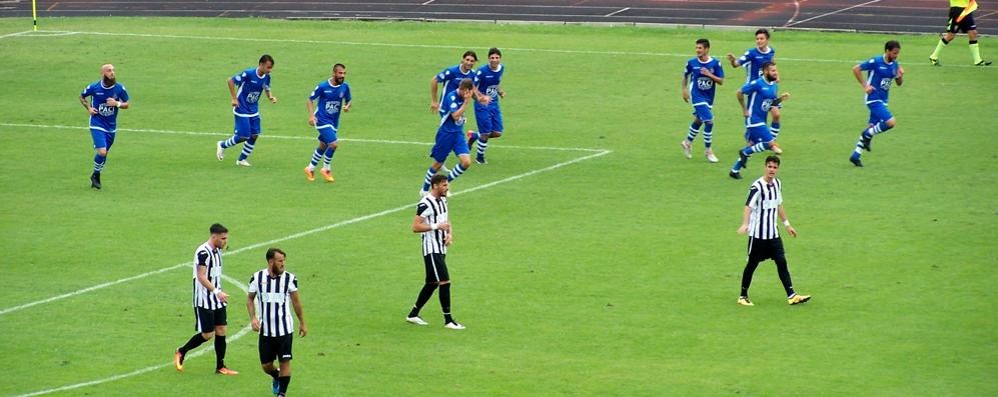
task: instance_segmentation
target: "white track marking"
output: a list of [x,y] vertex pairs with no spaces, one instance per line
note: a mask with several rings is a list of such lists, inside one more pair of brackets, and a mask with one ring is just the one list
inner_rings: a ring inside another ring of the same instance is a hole
[[882,0],[872,0],[861,4],[855,5],[838,10],[819,15],[799,21],[787,24],[785,27],[789,27],[827,16],[850,10],[856,8],[862,7],[871,4],[880,2]]
[[603,16],[606,17],[610,17],[629,10],[632,8],[630,7],[626,7],[624,8],[623,8],[605,15]]
[[430,4],[436,1],[434,0],[429,0],[425,2],[421,4],[421,5],[425,6]]
[[[230,133],[222,133],[187,131],[166,130],[156,129],[142,129],[120,128],[116,131],[183,135],[227,137],[233,135]],[[499,145],[500,148],[531,150],[558,151],[600,152],[604,149],[566,147],[522,146],[508,145]],[[423,142],[390,140],[347,138],[338,139],[345,142],[371,143],[382,144],[400,144],[409,145],[432,146],[434,143]],[[89,127],[81,126],[55,125],[12,123],[0,123],[0,126],[11,127],[52,129],[87,130]],[[313,141],[317,138],[313,136],[292,136],[270,135],[261,135],[264,137],[275,139],[300,140],[306,140]],[[0,314],[4,314],[1,310]]]
[[[174,365],[172,361],[165,364],[151,366],[130,372],[100,379],[68,385],[18,395],[15,397],[27,397],[47,394],[101,384],[118,380],[150,372]],[[251,331],[251,325],[248,324],[234,335],[227,337],[227,344],[234,342]],[[214,351],[213,347],[198,350],[185,356],[185,361],[206,354],[210,351]],[[232,283],[245,292],[248,293],[247,287],[234,278],[223,274],[221,277]]]
[[[35,306],[68,298],[123,283],[133,281],[177,269],[190,266],[190,262],[185,262],[129,277],[103,283],[48,298],[11,307],[0,309],[0,315],[11,313]],[[224,256],[232,255],[258,248],[294,239],[391,214],[410,208],[411,204],[402,206],[316,228],[243,247],[223,253]],[[514,181],[543,172],[549,171],[582,161],[609,154],[611,150],[585,149],[580,148],[575,150],[595,153],[556,164],[548,167],[537,169],[496,181],[457,192],[451,194],[458,195],[475,191]],[[46,126],[50,128],[79,128],[77,127],[55,126]],[[28,124],[14,126],[45,127]],[[11,124],[0,123],[0,125],[11,126]]]
[[796,18],[798,17],[800,10],[800,3],[801,1],[805,1],[807,0],[802,0],[800,1],[794,0],[794,4],[795,10],[793,14],[783,26],[786,27],[793,23]]

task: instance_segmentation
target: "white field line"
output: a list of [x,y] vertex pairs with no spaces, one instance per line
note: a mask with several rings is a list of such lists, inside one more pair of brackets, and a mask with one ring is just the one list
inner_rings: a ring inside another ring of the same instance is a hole
[[[120,128],[116,131],[183,135],[204,136],[218,136],[227,137],[233,135],[230,133],[222,133],[187,131],[166,130],[156,129],[140,129]],[[603,149],[582,148],[568,147],[554,147],[532,146],[500,145],[496,147],[503,147],[511,149],[559,151],[602,152]],[[350,142],[384,144],[398,144],[428,146],[432,146],[434,143],[423,142],[373,139],[340,138],[339,141]],[[4,123],[0,123],[0,126],[9,127],[52,129],[85,130],[89,128],[85,126],[50,125],[38,124]],[[287,136],[262,134],[261,137],[272,139],[305,140],[314,141],[317,139],[313,136]]]
[[[99,284],[78,290],[23,304],[6,308],[0,310],[0,315],[11,313],[35,306],[68,298],[115,285],[136,280],[192,265],[192,263],[186,261],[175,265],[120,279]],[[405,205],[327,225],[305,231],[250,245],[223,253],[224,256],[237,254],[242,252],[291,240],[340,227],[384,216],[410,208],[411,204]],[[521,179],[539,173],[550,171],[568,165],[598,157],[611,153],[611,150],[602,150],[582,149],[586,151],[595,151],[595,153],[556,164],[548,167],[537,169],[503,179],[456,192],[452,192],[452,196],[468,193]]]
[[[317,44],[333,44],[359,46],[409,48],[446,49],[467,49],[469,46],[435,45],[394,43],[358,42],[323,40],[249,38],[243,37],[194,36],[109,32],[41,30],[37,32],[21,32],[30,34],[18,35],[25,37],[51,37],[55,33],[70,35],[75,34],[80,34],[104,36],[116,36],[200,40],[284,43]],[[548,53],[611,56],[640,56],[689,58],[693,55],[687,53],[673,53],[630,51],[612,51],[524,48],[510,47],[503,50],[510,51],[539,52]],[[815,63],[838,63],[857,64],[865,59],[828,59],[779,57],[780,61]],[[975,67],[972,65],[950,65],[949,67]],[[928,66],[928,64],[914,63],[908,66]],[[792,23],[794,24],[801,23],[807,20]]]
[[795,22],[783,26],[789,27],[827,16],[850,10],[856,8],[862,7],[871,4],[876,3],[882,0],[872,0],[866,2],[841,9],[826,13]]
[[0,34],[0,39],[11,37],[13,37],[29,33],[33,32],[31,31],[21,31],[23,32],[18,32],[1,35]]
[[[37,391],[24,394],[17,395],[17,397],[27,397],[47,394],[101,384],[118,380],[150,372],[174,365],[172,361],[164,364],[155,365],[140,369],[134,371],[105,378],[47,389]],[[234,335],[227,337],[227,343],[232,343],[239,339],[251,330],[251,326],[248,324]],[[214,347],[197,350],[185,356],[185,361],[206,354],[210,351],[214,351]],[[248,294],[247,287],[235,279],[224,274],[221,276]],[[242,307],[238,305],[234,307]]]

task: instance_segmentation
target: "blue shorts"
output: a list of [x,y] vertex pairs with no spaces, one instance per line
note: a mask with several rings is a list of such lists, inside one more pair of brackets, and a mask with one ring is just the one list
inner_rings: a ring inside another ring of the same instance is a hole
[[260,124],[260,116],[246,117],[235,115],[235,126],[234,133],[238,136],[248,138],[253,135],[257,135],[261,133]]
[[444,163],[451,151],[458,155],[469,155],[470,151],[464,135],[460,133],[438,131],[435,143],[429,155],[437,162]]
[[115,133],[111,132],[107,132],[99,129],[91,128],[90,131],[92,136],[93,144],[94,149],[103,148],[109,150],[113,144],[115,137]]
[[482,134],[487,134],[493,132],[503,132],[503,127],[502,114],[501,110],[497,104],[491,105],[481,105],[476,102],[475,105],[475,114],[478,132]]
[[703,122],[712,122],[713,116],[710,105],[704,104],[694,105],[693,115],[698,119]]
[[318,137],[319,141],[328,144],[338,141],[337,133],[337,129],[330,124],[326,124],[315,127],[319,134]]
[[753,144],[764,142],[770,142],[775,139],[772,134],[768,125],[764,124],[759,126],[753,127],[747,127],[745,135],[745,139]]
[[870,111],[870,115],[868,124],[873,125],[883,121],[885,122],[893,118],[893,116],[888,109],[886,103],[877,101],[867,104]]

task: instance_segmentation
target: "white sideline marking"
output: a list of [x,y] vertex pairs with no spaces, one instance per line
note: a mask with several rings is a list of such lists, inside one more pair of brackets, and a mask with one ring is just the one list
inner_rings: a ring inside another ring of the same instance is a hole
[[606,17],[610,17],[629,10],[632,8],[630,7],[626,7],[624,8],[623,8],[605,15],[603,16]]
[[816,19],[846,11],[856,8],[862,7],[870,4],[879,2],[882,0],[871,0],[861,4],[855,5],[838,10],[819,15],[799,21],[791,23],[784,25],[786,27],[790,27]]
[[21,31],[23,32],[18,32],[6,34],[4,35],[0,35],[0,39],[17,36],[33,32],[31,31]]
[[[151,366],[123,374],[115,375],[110,377],[84,382],[17,395],[16,397],[27,397],[47,394],[101,384],[118,380],[150,372],[173,365],[172,361],[165,364]],[[227,337],[227,344],[234,342],[246,334],[251,330],[251,325],[248,324],[234,335]],[[214,351],[213,347],[198,350],[185,356],[185,361],[205,354],[209,351]],[[221,277],[232,283],[245,292],[248,293],[247,287],[235,279],[223,274]]]
[[[233,135],[230,133],[222,133],[166,130],[154,129],[140,129],[120,128],[116,131],[185,135],[206,136],[220,136],[227,137]],[[563,147],[522,146],[507,145],[498,146],[513,149],[559,151],[601,152],[603,149]],[[386,144],[401,144],[427,146],[432,146],[434,143],[423,142],[373,139],[345,138],[338,139],[347,142],[371,143]],[[0,126],[33,128],[87,130],[89,127],[81,126],[53,125],[35,124],[8,123],[0,123]],[[312,136],[292,136],[270,135],[265,134],[260,136],[274,139],[307,140],[314,141],[316,138]]]

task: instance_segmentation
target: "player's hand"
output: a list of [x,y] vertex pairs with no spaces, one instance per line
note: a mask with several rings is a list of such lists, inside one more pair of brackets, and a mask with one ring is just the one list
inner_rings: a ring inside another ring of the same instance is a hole
[[684,102],[689,103],[690,97],[689,92],[685,89],[683,89],[682,93],[682,97],[684,101]]
[[700,70],[700,74],[706,77],[712,78],[716,77],[710,70],[705,68],[701,68]]
[[439,102],[435,101],[431,101],[431,103],[430,108],[432,113],[436,113],[439,112],[439,106],[440,106]]
[[733,65],[736,59],[734,55],[732,53],[728,53],[727,55],[726,53],[726,57]]
[[254,332],[259,332],[261,327],[260,322],[258,318],[254,317],[251,322],[251,327]]
[[786,92],[780,95],[780,100],[782,101],[786,101],[790,96],[790,94]]
[[446,231],[450,231],[451,225],[448,223],[450,222],[442,222],[437,224],[437,229],[440,230]]
[[445,238],[444,241],[445,246],[449,246],[453,244],[453,235],[449,233],[448,233]]
[[869,94],[873,92],[874,90],[874,89],[870,84],[869,86],[868,84],[864,86],[864,89],[865,93]]
[[351,107],[351,103],[346,103],[342,108],[343,111],[348,113]]
[[88,107],[88,113],[91,115],[95,115],[99,112],[98,111],[96,108],[92,107]]
[[304,323],[300,322],[299,327],[299,335],[300,337],[304,337],[306,336],[308,332],[308,328],[307,327]]
[[486,95],[479,95],[478,102],[483,105],[488,105],[492,102],[492,98],[490,96]]
[[744,117],[747,119],[751,117],[751,111],[749,109],[745,109],[744,113]]
[[505,93],[504,91],[500,91],[499,90],[498,95],[500,98],[504,98],[505,97]]
[[233,107],[237,107],[239,106],[239,102],[237,98],[233,98],[232,100],[231,98],[231,106]]
[[749,226],[747,224],[743,224],[738,228],[737,233],[740,234],[746,234],[748,231]]
[[792,226],[786,226],[786,228],[789,233],[792,237],[796,238],[798,233],[797,232]]
[[219,291],[218,295],[217,296],[221,302],[225,303],[229,303],[228,302],[229,295],[223,291]]
[[268,97],[272,104],[277,104],[278,100],[275,96]]
[[117,107],[120,102],[116,100],[113,98],[107,98],[106,102],[106,105],[113,107]]
[[309,125],[314,127],[315,126],[317,121],[315,116],[313,115],[309,117],[308,123]]

